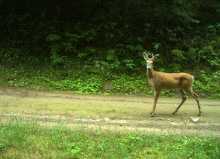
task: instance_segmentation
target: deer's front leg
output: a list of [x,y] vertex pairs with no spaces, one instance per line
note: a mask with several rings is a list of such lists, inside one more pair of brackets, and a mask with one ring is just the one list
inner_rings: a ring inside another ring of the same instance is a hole
[[154,117],[155,114],[156,104],[160,94],[160,90],[154,90],[154,98],[153,109],[151,117]]

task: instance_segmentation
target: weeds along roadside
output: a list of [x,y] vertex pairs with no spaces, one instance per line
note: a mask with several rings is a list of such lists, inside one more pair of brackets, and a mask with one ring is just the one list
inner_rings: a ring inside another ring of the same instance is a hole
[[[153,90],[148,85],[148,81],[144,71],[143,73],[139,72],[127,72],[121,73],[104,71],[100,71],[96,69],[91,66],[85,66],[78,70],[71,69],[67,70],[57,70],[51,69],[39,70],[32,68],[23,68],[23,67],[11,69],[12,70],[4,71],[6,69],[2,66],[0,74],[1,75],[0,84],[3,86],[15,87],[32,88],[39,90],[51,90],[72,91],[76,93],[85,94],[121,94],[125,95],[142,94],[149,94],[153,95]],[[207,74],[203,69],[198,72],[194,74],[195,80],[193,88],[202,98],[220,98],[219,72],[218,71],[211,74]],[[173,96],[174,92],[169,90],[167,91],[162,91],[161,95],[169,96]],[[110,88],[106,88],[107,85]]]
[[174,136],[170,134],[161,135],[154,133],[149,133],[138,131],[130,132],[126,131],[122,132],[117,130],[116,126],[114,130],[108,130],[104,131],[101,125],[94,129],[88,128],[82,123],[77,124],[75,127],[70,127],[63,123],[57,121],[57,124],[50,126],[42,126],[42,125],[38,118],[23,118],[15,116],[10,116],[5,124],[0,123],[0,156],[4,158],[28,158],[32,157],[49,158],[55,158],[59,157],[70,158],[127,158],[144,158],[148,157],[153,158],[209,158],[220,158],[220,146],[219,141],[212,137],[208,137],[196,136],[192,137],[182,136]]

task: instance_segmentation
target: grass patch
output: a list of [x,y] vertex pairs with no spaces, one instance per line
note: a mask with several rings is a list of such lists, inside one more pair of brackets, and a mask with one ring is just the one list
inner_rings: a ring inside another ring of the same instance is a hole
[[63,123],[58,123],[54,125],[46,126],[42,126],[38,118],[23,118],[14,116],[9,118],[6,124],[0,123],[0,158],[216,158],[220,158],[220,146],[219,141],[215,141],[214,138],[206,138],[198,136],[191,137],[166,135],[157,135],[156,133],[150,134],[136,130],[135,132],[130,132],[126,131],[122,132],[117,130],[117,127],[112,131],[108,130],[104,131],[101,126],[93,129],[89,128],[82,124],[79,124],[73,127],[68,126]]

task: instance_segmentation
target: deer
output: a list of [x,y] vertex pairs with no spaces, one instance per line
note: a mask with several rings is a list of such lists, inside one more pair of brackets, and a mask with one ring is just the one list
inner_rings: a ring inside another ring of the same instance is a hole
[[155,113],[156,106],[160,93],[161,90],[169,90],[178,89],[182,97],[182,101],[181,102],[174,112],[171,114],[176,114],[179,109],[183,104],[186,101],[187,97],[184,92],[184,91],[190,94],[196,101],[198,105],[198,108],[199,112],[198,116],[200,116],[202,112],[201,111],[200,103],[199,102],[198,95],[193,91],[192,86],[194,81],[194,77],[191,75],[187,73],[167,73],[154,71],[153,67],[153,63],[156,57],[160,55],[159,54],[155,55],[152,54],[152,58],[149,58],[149,55],[144,52],[143,51],[143,56],[146,61],[146,66],[147,70],[146,74],[148,78],[148,80],[149,86],[153,88],[154,90],[154,98],[153,109],[151,115],[151,117],[154,117]]

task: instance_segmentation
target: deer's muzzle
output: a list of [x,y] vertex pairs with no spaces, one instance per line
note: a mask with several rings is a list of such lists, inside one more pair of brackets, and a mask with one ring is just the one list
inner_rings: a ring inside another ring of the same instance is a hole
[[151,70],[151,63],[149,61],[147,64],[147,69],[150,70]]

